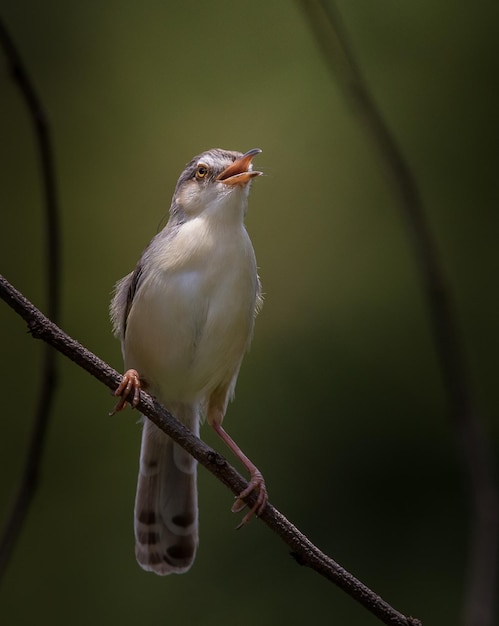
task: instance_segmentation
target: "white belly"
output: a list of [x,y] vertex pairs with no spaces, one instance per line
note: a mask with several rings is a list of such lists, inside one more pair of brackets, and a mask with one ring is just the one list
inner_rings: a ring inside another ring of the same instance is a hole
[[246,232],[243,227],[240,232],[232,233],[229,242],[195,233],[196,248],[187,246],[193,234],[188,232],[173,243],[177,248],[170,246],[163,252],[159,264],[157,257],[154,264],[158,271],[147,273],[136,294],[128,317],[125,341],[126,368],[135,368],[149,386],[150,391],[164,402],[202,402],[219,384],[229,385],[238,372],[241,361],[252,335],[258,287],[255,258]]

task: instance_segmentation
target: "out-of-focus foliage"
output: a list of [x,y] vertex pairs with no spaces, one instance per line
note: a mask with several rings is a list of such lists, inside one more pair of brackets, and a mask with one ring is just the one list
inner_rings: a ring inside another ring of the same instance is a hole
[[[266,299],[225,425],[265,474],[272,501],[314,541],[398,609],[434,624],[456,623],[463,600],[469,519],[455,435],[450,425],[418,275],[403,222],[387,179],[356,119],[331,78],[296,4],[285,1],[228,2],[45,2],[4,0],[1,9],[46,106],[55,143],[64,243],[63,328],[120,370],[119,343],[112,338],[106,311],[113,283],[131,269],[167,210],[178,174],[193,155],[214,146],[240,150],[263,148],[255,163],[267,174],[253,184],[247,223],[258,257]],[[296,566],[279,541],[258,520],[236,534],[230,494],[201,468],[200,473],[201,542],[197,560],[189,575],[161,579],[140,570],[133,557],[132,513],[139,444],[138,417],[130,412],[108,418],[112,399],[103,387],[61,356],[59,393],[48,440],[41,485],[0,595],[0,622],[17,626],[41,623],[82,625],[93,624],[295,624],[327,622],[365,626],[379,622],[319,576]],[[454,297],[480,403],[496,451],[498,446],[497,335],[497,112],[498,3],[482,0],[472,5],[364,0],[339,6],[369,84],[417,177]],[[0,66],[0,271],[44,310],[42,201],[31,124],[2,59]],[[25,455],[37,387],[40,347],[26,334],[24,324],[0,302],[0,336],[3,413],[0,440],[0,523],[5,520]],[[202,436],[221,451],[221,446],[206,426]]]

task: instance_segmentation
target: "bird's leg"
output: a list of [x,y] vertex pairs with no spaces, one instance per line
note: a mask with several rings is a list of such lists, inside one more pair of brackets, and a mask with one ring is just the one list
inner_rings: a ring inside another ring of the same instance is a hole
[[249,472],[250,476],[249,484],[237,497],[235,502],[232,507],[232,512],[239,512],[246,506],[244,499],[254,491],[257,492],[256,502],[244,517],[237,528],[240,528],[250,520],[254,514],[259,515],[262,513],[268,500],[268,495],[263,475],[244,453],[233,439],[224,429],[221,424],[225,411],[225,402],[226,390],[217,390],[210,399],[207,418],[209,423],[217,434],[233,452],[246,468]]
[[121,383],[113,394],[119,399],[112,411],[108,414],[111,416],[125,408],[129,402],[135,408],[139,402],[141,385],[138,372],[134,369],[129,369],[124,374]]
[[249,484],[237,497],[235,502],[232,507],[232,512],[239,512],[245,507],[244,498],[257,489],[257,498],[255,503],[242,520],[238,527],[239,528],[248,522],[254,514],[259,515],[262,513],[268,500],[268,495],[263,475],[244,453],[228,433],[223,428],[219,422],[210,423],[217,434],[226,444],[249,471],[250,477]]

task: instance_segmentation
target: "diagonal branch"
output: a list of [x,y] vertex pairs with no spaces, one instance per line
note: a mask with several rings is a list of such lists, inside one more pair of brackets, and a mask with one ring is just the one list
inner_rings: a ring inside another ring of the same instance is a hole
[[494,623],[495,597],[497,591],[499,532],[499,495],[493,458],[475,400],[453,301],[440,261],[436,245],[427,222],[419,190],[409,165],[374,101],[354,56],[340,17],[333,4],[320,0],[299,0],[300,5],[316,39],[321,51],[335,78],[340,84],[364,127],[388,174],[399,200],[399,209],[408,229],[420,275],[421,285],[426,297],[430,322],[444,386],[447,393],[450,412],[459,440],[463,465],[469,485],[473,521],[465,614],[465,623],[469,626],[490,626]]
[[[414,618],[407,617],[397,611],[313,544],[277,510],[268,503],[260,518],[292,549],[292,555],[299,564],[310,567],[343,590],[386,624],[394,626],[420,626],[420,621]],[[5,279],[0,274],[0,297],[26,321],[33,337],[41,339],[51,345],[114,391],[122,380],[121,375],[65,333],[46,317]],[[175,441],[185,449],[237,496],[248,485],[242,476],[231,467],[225,459],[198,438],[149,395],[141,390],[138,409]],[[255,500],[254,493],[244,500],[251,506]]]
[[[60,298],[60,245],[57,197],[53,159],[49,128],[43,108],[18,52],[5,25],[0,18],[0,43],[6,56],[13,79],[17,84],[27,107],[33,125],[38,151],[42,180],[44,200],[46,233],[45,238],[46,263],[45,278],[47,293],[47,308],[49,316],[55,322],[59,320]],[[47,430],[56,387],[56,353],[47,343],[43,347],[41,370],[41,380],[35,412],[34,421],[22,478],[11,512],[0,540],[0,581],[5,572],[26,518],[37,486]]]

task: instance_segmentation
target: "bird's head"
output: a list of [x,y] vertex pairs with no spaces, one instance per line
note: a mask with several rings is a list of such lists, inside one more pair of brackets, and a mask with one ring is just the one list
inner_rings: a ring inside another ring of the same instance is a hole
[[176,215],[189,219],[206,212],[217,214],[227,213],[240,211],[244,216],[250,183],[253,178],[259,176],[261,172],[252,170],[252,159],[262,151],[256,148],[243,154],[239,152],[216,149],[209,150],[197,156],[189,162],[179,178],[172,201],[172,215]]

